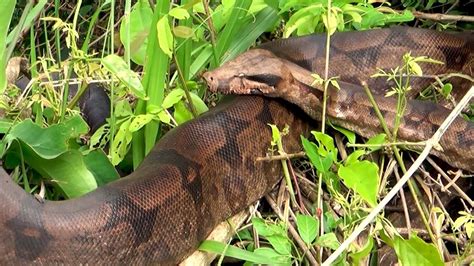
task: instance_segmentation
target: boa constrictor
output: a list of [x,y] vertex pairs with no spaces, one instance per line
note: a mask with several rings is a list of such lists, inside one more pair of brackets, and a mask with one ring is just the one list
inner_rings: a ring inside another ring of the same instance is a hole
[[[298,111],[279,102],[254,96],[248,96],[235,99],[190,122],[177,127],[163,137],[137,170],[128,176],[98,189],[80,198],[59,202],[40,202],[20,189],[4,170],[0,168],[0,264],[38,263],[43,264],[87,264],[144,263],[175,264],[192,252],[218,222],[241,210],[268,192],[279,179],[281,162],[268,162],[255,160],[267,153],[271,137],[269,123],[275,124],[280,128],[287,124],[292,132],[283,139],[286,152],[294,152],[300,149],[300,132],[307,132],[308,126],[304,115],[295,115]],[[427,38],[432,42],[431,31],[418,38],[413,32],[397,29],[353,34],[351,42],[341,43],[331,42],[342,54],[353,54],[356,50],[365,51],[376,41],[384,48],[391,45],[396,47],[410,41]],[[324,47],[323,37],[314,37],[314,43],[301,43],[306,39],[294,39],[263,45],[268,49],[286,50],[277,57],[296,60],[302,58],[301,66],[310,63],[310,54],[318,54]],[[460,45],[458,36],[450,36],[436,43],[457,54],[464,53],[459,62],[453,59],[457,68],[464,64],[466,59],[472,57],[472,43]],[[277,81],[279,77],[265,75],[254,78],[253,82]],[[343,60],[345,66],[356,64],[357,55],[347,61]],[[404,37],[403,42],[390,36],[399,34]],[[472,144],[472,127],[467,138]],[[379,60],[384,61],[384,55],[376,54]],[[249,61],[241,70],[252,67]],[[333,40],[339,38],[337,33]]]

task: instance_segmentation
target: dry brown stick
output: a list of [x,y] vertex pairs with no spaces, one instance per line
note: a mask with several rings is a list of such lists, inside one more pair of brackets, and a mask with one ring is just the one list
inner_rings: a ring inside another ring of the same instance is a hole
[[437,13],[427,13],[416,11],[412,11],[413,14],[416,18],[421,19],[427,19],[435,21],[461,21],[474,22],[474,16],[456,15],[452,15]]
[[258,157],[257,156],[256,161],[270,161],[287,159],[300,158],[305,156],[305,152],[297,152],[299,153],[290,154],[272,155],[264,157]]
[[[403,209],[405,216],[405,220],[408,232],[409,230],[409,233],[412,227],[411,226],[410,217],[406,201],[405,196],[403,188],[401,191],[400,189],[400,195],[402,203]],[[396,169],[394,172],[398,183],[400,181],[400,177],[398,171]]]
[[[469,203],[471,207],[474,207],[474,202],[460,187],[455,184],[450,185],[459,193],[459,195]],[[432,159],[428,157],[427,160],[441,175],[443,177],[449,182],[452,182],[452,180]]]

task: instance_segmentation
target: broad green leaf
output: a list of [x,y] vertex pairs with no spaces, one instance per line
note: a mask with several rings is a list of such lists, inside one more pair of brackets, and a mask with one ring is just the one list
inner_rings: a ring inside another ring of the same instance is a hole
[[147,99],[146,94],[139,77],[137,73],[129,69],[129,67],[123,59],[115,54],[111,54],[101,59],[102,64],[132,91],[135,96],[141,99],[145,100]]
[[19,159],[23,158],[27,164],[43,176],[49,179],[51,183],[59,187],[67,198],[72,198],[79,197],[97,188],[97,183],[93,174],[89,171],[84,163],[82,154],[76,150],[68,150],[51,159],[45,159],[39,156],[31,147],[21,140],[19,138],[18,141],[14,141],[7,152],[7,157],[14,156]]
[[333,250],[336,250],[340,245],[340,243],[337,238],[335,234],[331,232],[332,233],[327,233],[321,236],[317,239],[316,244],[320,245],[320,246],[329,248]]
[[87,168],[94,176],[98,186],[101,186],[118,179],[120,177],[113,165],[111,163],[106,154],[101,150],[93,150],[84,157],[84,163]]
[[425,242],[416,235],[412,234],[408,240],[406,240],[398,236],[395,237],[394,242],[394,248],[400,263],[405,266],[414,265],[421,266],[426,265],[435,266],[439,265],[440,266],[444,264],[438,251],[433,244],[429,244]]
[[36,155],[44,159],[52,159],[57,157],[68,150],[70,139],[77,137],[81,134],[84,134],[88,132],[88,126],[80,116],[74,116],[63,123],[54,125],[47,128],[42,128],[29,119],[25,120],[14,126],[7,136],[7,140],[10,144],[15,139],[21,140],[25,145],[29,146]]
[[367,161],[359,161],[351,164],[347,166],[340,166],[338,170],[338,175],[343,179],[346,186],[354,190],[358,194],[366,201],[372,206],[376,205],[377,194],[378,188],[378,167],[375,163]]
[[304,242],[309,245],[314,241],[317,235],[319,228],[319,221],[312,216],[299,214],[297,215],[296,216],[296,221],[297,227],[299,234]]
[[[146,51],[148,43],[148,38],[150,27],[153,17],[153,11],[150,6],[148,1],[144,0],[140,0],[133,6],[132,10],[129,15],[124,17],[121,23],[120,28],[120,39],[126,50],[130,46],[130,55],[132,60],[136,63],[140,65],[144,65],[146,58]],[[127,29],[127,24],[131,24],[129,25],[130,30],[129,37],[126,31]],[[130,45],[126,45],[129,41]]]
[[173,43],[174,40],[169,22],[169,17],[166,15],[159,19],[159,20],[156,26],[157,28],[157,34],[158,42],[159,46],[164,53],[170,58],[172,57]]

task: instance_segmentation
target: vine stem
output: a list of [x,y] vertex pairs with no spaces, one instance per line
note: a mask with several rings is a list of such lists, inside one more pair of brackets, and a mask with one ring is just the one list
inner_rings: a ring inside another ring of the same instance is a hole
[[385,207],[405,184],[419,167],[429,154],[434,145],[438,143],[440,139],[449,126],[460,113],[464,107],[468,104],[470,99],[474,96],[474,86],[472,86],[456,107],[452,111],[434,134],[427,142],[425,147],[413,164],[386,196],[369,214],[356,228],[349,236],[327,259],[322,265],[324,266],[328,266],[335,261],[342,252],[348,248],[348,247],[365,229]]

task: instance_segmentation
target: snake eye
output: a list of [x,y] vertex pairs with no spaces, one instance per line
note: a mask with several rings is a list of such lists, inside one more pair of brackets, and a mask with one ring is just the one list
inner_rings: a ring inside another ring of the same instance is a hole
[[269,86],[276,87],[281,80],[281,79],[279,76],[270,74],[259,74],[255,75],[248,75],[245,77],[249,80],[261,83],[263,83]]

